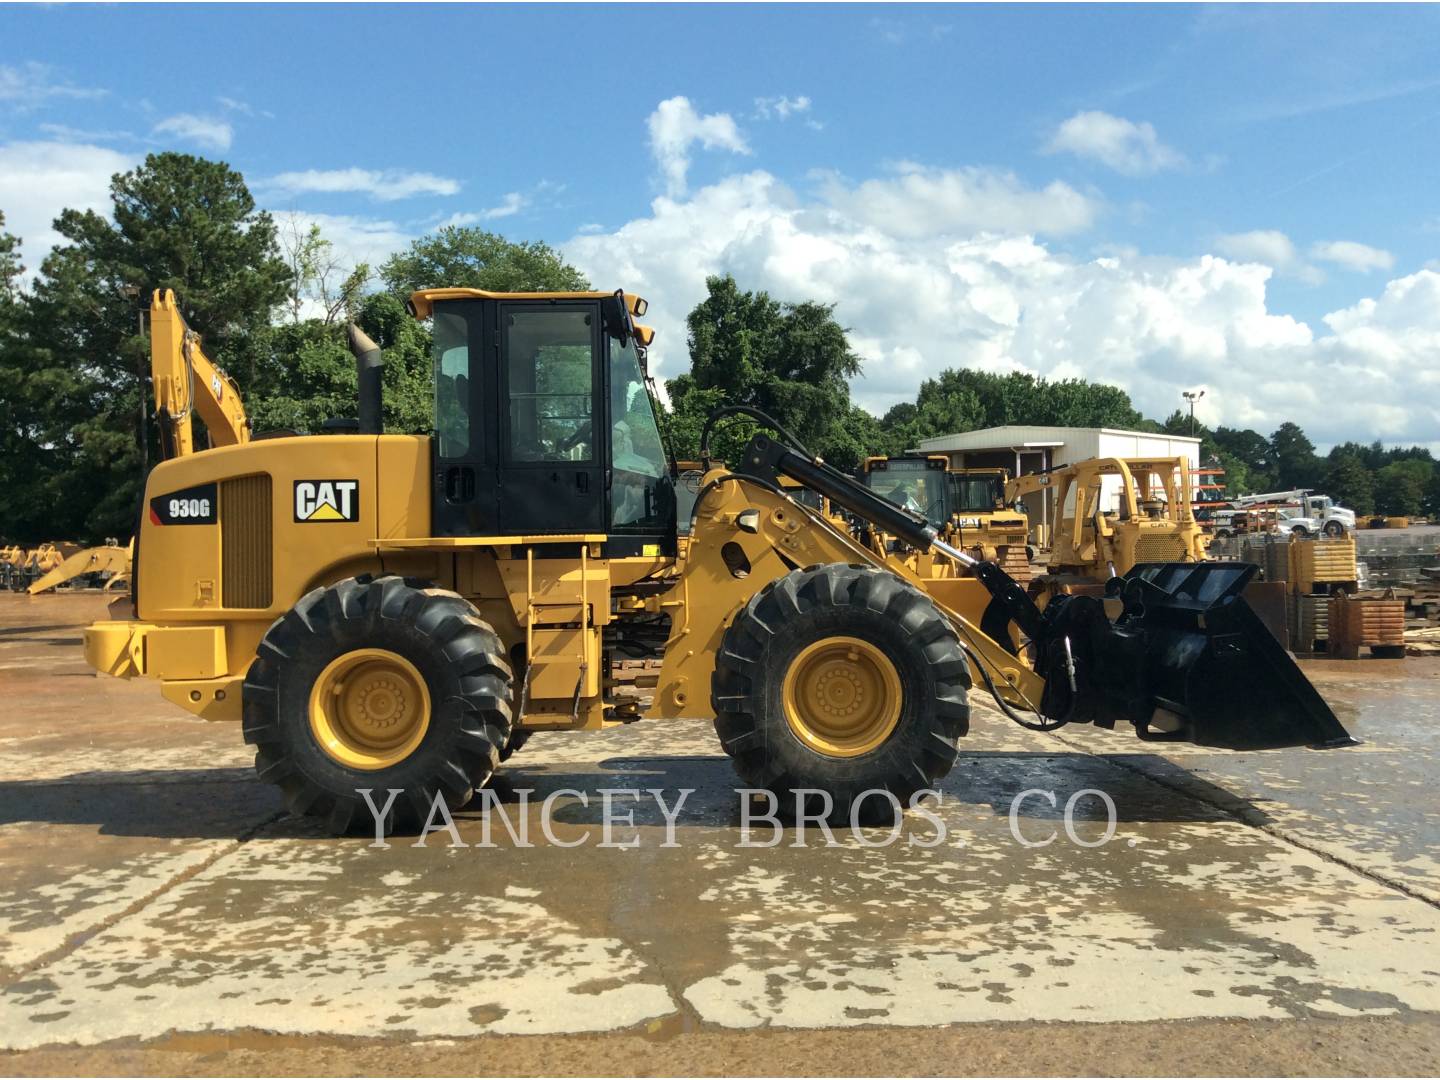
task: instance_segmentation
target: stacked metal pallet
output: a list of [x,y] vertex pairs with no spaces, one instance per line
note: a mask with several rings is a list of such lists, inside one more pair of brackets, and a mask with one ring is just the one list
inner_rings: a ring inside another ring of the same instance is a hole
[[1291,640],[1296,651],[1307,652],[1328,651],[1332,633],[1330,605],[1333,596],[1355,593],[1357,586],[1356,544],[1352,536],[1338,538],[1294,539],[1287,544],[1291,623]]
[[1359,659],[1362,648],[1368,648],[1373,656],[1395,658],[1405,656],[1405,602],[1390,591],[1383,597],[1355,598],[1342,592],[1328,598],[1328,653],[1338,658]]

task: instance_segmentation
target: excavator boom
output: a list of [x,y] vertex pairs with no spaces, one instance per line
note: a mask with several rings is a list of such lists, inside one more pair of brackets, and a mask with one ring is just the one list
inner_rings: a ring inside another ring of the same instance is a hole
[[240,445],[250,441],[251,429],[236,382],[203,351],[200,336],[185,323],[172,290],[165,289],[154,292],[151,307],[151,355],[154,402],[161,429],[162,454],[167,459],[189,455],[196,451],[192,419],[197,414],[204,423],[212,447]]

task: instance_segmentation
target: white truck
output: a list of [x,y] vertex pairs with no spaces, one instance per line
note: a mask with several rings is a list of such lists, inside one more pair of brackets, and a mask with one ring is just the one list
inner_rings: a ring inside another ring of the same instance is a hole
[[1328,496],[1315,494],[1308,488],[1295,490],[1239,496],[1231,501],[1232,510],[1218,511],[1214,516],[1214,528],[1216,537],[1224,537],[1238,532],[1236,517],[1248,517],[1261,508],[1274,508],[1274,529],[1283,535],[1304,538],[1322,535],[1339,537],[1356,529],[1355,511],[1335,504]]

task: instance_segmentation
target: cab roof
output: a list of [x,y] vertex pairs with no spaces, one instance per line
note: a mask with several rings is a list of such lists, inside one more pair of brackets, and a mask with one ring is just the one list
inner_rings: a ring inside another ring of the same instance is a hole
[[[558,301],[575,300],[594,300],[611,298],[615,295],[614,291],[528,292],[500,292],[458,287],[442,287],[415,291],[410,298],[410,308],[415,318],[426,318],[431,316],[435,302],[466,299],[503,301],[544,300]],[[627,305],[632,304],[635,298],[633,294],[625,293]]]

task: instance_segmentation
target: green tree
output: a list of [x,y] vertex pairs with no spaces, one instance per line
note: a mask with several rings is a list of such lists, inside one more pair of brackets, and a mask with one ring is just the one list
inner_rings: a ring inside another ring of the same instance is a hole
[[[666,442],[679,461],[698,461],[702,433],[706,420],[711,413],[728,403],[724,392],[718,389],[704,389],[697,387],[692,376],[686,373],[667,380],[665,386],[669,404],[657,418]],[[711,454],[720,461],[736,461],[756,426],[742,419],[733,419],[719,426],[711,442]]]
[[[283,383],[271,394],[247,401],[247,408],[257,431],[287,430],[302,433],[318,433],[328,419],[355,417],[358,391],[354,358],[347,347],[344,326],[316,318],[274,327],[263,340],[276,366],[285,371]],[[383,421],[387,433],[425,433],[432,428],[432,380],[429,333],[423,325],[407,315],[400,300],[387,293],[370,295],[359,302],[355,321],[383,349]]]
[[967,432],[987,425],[987,407],[977,389],[988,388],[982,380],[977,387],[974,377],[981,374],[964,369],[946,369],[934,378],[923,381],[917,396],[913,420],[916,440],[950,434]]
[[1339,504],[1354,510],[1358,515],[1367,516],[1374,512],[1375,498],[1375,485],[1373,475],[1360,456],[1348,455],[1336,458],[1332,456],[1331,463],[1325,478],[1325,491]]
[[54,224],[64,241],[43,261],[38,279],[22,301],[20,342],[13,350],[18,379],[3,389],[24,423],[12,423],[6,437],[16,439],[27,478],[22,486],[0,489],[0,518],[14,522],[31,538],[58,536],[93,539],[131,533],[144,462],[156,460],[153,445],[141,454],[140,417],[148,396],[148,339],[140,330],[138,309],[152,288],[173,288],[189,323],[205,337],[207,351],[237,377],[248,396],[265,394],[278,374],[266,368],[264,351],[248,347],[267,333],[272,313],[283,300],[290,275],[278,252],[273,221],[256,207],[240,174],[225,165],[185,154],[151,154],[140,167],[111,178],[111,218],[92,211],[64,210]]
[[1269,440],[1252,429],[1237,429],[1219,426],[1211,434],[1223,466],[1227,472],[1227,485],[1231,494],[1249,494],[1273,490],[1277,488],[1274,466],[1274,454]]
[[3,210],[0,210],[0,310],[8,310],[19,302],[21,278],[25,269],[21,263],[19,250],[20,238],[14,236],[5,231],[5,219]]
[[1380,514],[1399,516],[1414,516],[1420,513],[1428,485],[1432,478],[1428,471],[1423,472],[1406,462],[1393,462],[1378,471],[1375,477],[1375,500],[1376,508]]
[[920,437],[932,437],[990,427],[1017,425],[1144,428],[1149,422],[1134,408],[1127,394],[1119,388],[1075,379],[1051,381],[1021,372],[1001,374],[965,368],[943,370],[939,375],[922,383],[917,399],[916,426]]
[[412,242],[406,251],[392,256],[379,270],[386,288],[403,300],[418,289],[438,287],[462,287],[496,291],[582,291],[591,288],[586,278],[548,245],[541,242],[512,242],[499,235],[472,227],[448,226]]
[[306,224],[297,215],[291,215],[280,224],[279,235],[284,259],[291,273],[286,299],[291,322],[297,324],[307,317],[317,318],[330,325],[342,317],[353,318],[371,275],[370,266],[364,262],[349,268],[337,253],[332,242],[323,236],[319,225],[313,222]]
[[[687,319],[691,372],[666,384],[676,411],[687,419],[671,428],[675,432],[688,431],[701,406],[747,404],[766,412],[814,451],[838,463],[855,457],[856,437],[845,429],[851,414],[848,380],[861,372],[859,359],[850,349],[845,330],[833,318],[833,306],[811,302],[791,303],[776,301],[764,292],[742,292],[732,276],[707,278],[707,296],[692,311]],[[744,432],[745,426],[731,421],[730,444]],[[677,452],[687,457],[693,450],[677,438]]]
[[1313,444],[1297,424],[1286,420],[1271,436],[1270,442],[1275,464],[1275,480],[1282,489],[1318,487],[1322,476],[1322,466]]

